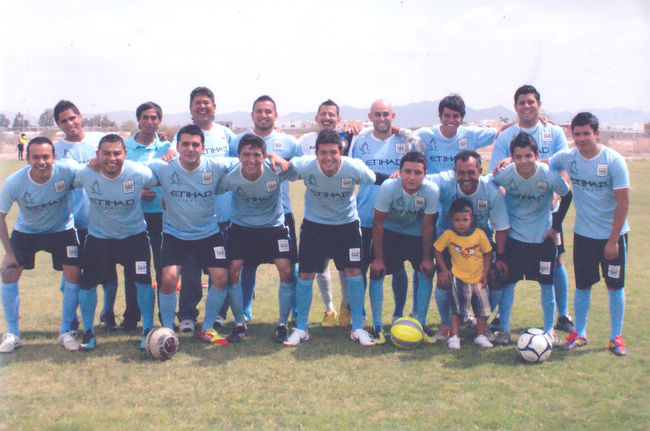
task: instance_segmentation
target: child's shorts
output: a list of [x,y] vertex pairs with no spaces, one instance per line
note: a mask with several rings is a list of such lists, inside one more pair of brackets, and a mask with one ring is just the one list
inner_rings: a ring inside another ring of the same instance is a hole
[[461,316],[465,316],[469,310],[470,304],[476,317],[485,317],[490,315],[489,293],[487,287],[481,289],[481,283],[470,284],[462,281],[454,276],[452,279],[452,293],[455,313]]

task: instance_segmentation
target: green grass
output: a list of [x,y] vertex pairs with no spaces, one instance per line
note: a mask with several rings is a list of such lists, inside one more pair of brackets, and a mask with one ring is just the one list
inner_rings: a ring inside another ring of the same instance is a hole
[[[251,334],[243,343],[222,348],[210,347],[189,336],[180,335],[180,350],[171,361],[154,362],[138,349],[139,337],[134,333],[125,335],[98,331],[98,348],[93,352],[65,352],[56,342],[60,316],[59,274],[52,270],[49,256],[39,252],[36,270],[24,272],[21,282],[21,327],[25,345],[12,354],[0,356],[0,429],[288,429],[585,429],[647,429],[650,422],[650,377],[648,337],[650,298],[646,293],[650,251],[650,227],[644,223],[650,210],[650,162],[632,162],[631,246],[628,263],[627,302],[624,332],[630,355],[620,359],[605,351],[609,330],[606,287],[600,282],[593,290],[588,332],[590,344],[578,352],[555,351],[546,363],[526,366],[518,360],[513,346],[482,350],[473,347],[467,329],[461,351],[450,352],[444,343],[401,352],[390,344],[367,349],[349,341],[347,328],[324,329],[319,326],[323,306],[316,286],[310,318],[312,341],[292,350],[271,342],[277,312],[277,274],[268,264],[260,268]],[[521,282],[517,289],[512,319],[513,333],[542,325],[538,286]],[[295,214],[302,215],[302,184],[292,185]],[[570,233],[566,258],[570,281],[570,311],[574,297]],[[388,324],[393,305],[388,279],[385,290],[384,322]],[[19,162],[0,162],[0,179],[20,167]],[[438,325],[438,316],[432,298],[428,323]],[[117,311],[123,311],[122,292],[120,288]],[[337,280],[333,288],[338,306],[339,289]],[[564,225],[571,231],[573,211]],[[12,227],[16,208],[8,216]],[[2,320],[0,328],[4,333],[6,325]]]

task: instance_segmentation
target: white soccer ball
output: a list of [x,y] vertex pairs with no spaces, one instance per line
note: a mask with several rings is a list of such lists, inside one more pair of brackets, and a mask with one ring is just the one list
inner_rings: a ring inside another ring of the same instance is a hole
[[543,362],[551,355],[552,349],[552,343],[543,330],[536,328],[529,328],[519,336],[516,344],[517,350],[520,357],[523,361],[531,363]]
[[145,350],[150,354],[152,358],[159,360],[165,360],[170,359],[177,350],[178,350],[179,342],[178,338],[173,330],[163,327],[159,327],[151,330],[147,335],[145,339]]

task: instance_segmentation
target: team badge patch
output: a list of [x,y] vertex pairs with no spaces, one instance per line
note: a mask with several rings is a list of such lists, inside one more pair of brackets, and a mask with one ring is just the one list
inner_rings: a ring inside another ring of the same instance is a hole
[[221,259],[226,259],[226,254],[225,247],[221,246],[216,246],[218,247],[214,247],[214,251],[215,257],[217,259],[223,260]]
[[55,191],[58,195],[66,190],[65,181],[63,180],[58,180],[60,181],[55,181],[54,184]]
[[396,152],[399,154],[404,154],[406,151],[406,144],[404,143],[397,143],[396,146]]
[[550,275],[551,271],[551,262],[549,261],[540,261],[539,271],[541,275]]
[[275,139],[273,142],[273,149],[277,151],[282,151],[284,148],[284,141],[280,139]]
[[289,252],[290,250],[289,240],[285,239],[279,239],[278,242],[278,248],[279,252]]
[[136,261],[135,264],[135,273],[138,275],[146,275],[147,273],[147,262],[145,261]]
[[484,211],[488,209],[488,201],[479,199],[478,201],[477,199],[477,210],[479,210]]
[[620,278],[621,265],[610,265],[609,264],[607,273],[609,278],[613,278],[616,279]]
[[596,173],[598,177],[604,177],[608,175],[608,165],[606,164],[598,164],[597,167],[597,171]]
[[69,258],[78,258],[79,256],[78,250],[78,246],[74,245],[68,245],[70,246],[66,246],[66,256]]
[[201,176],[202,184],[207,185],[205,184],[210,184],[214,181],[213,180],[212,172],[208,171],[209,172],[202,172]]
[[352,183],[352,178],[348,177],[341,179],[341,188],[351,188],[353,184]]
[[277,180],[273,179],[273,180],[266,181],[265,184],[267,192],[271,192],[277,190],[278,186]]
[[552,130],[549,128],[544,128],[543,133],[542,140],[545,141],[552,141]]
[[547,183],[542,181],[536,183],[536,191],[539,193],[546,193],[547,189]]
[[361,252],[360,248],[350,248],[349,251],[349,258],[350,262],[357,262],[361,261]]
[[425,198],[421,196],[416,196],[414,202],[415,207],[424,207],[425,203]]
[[468,141],[466,137],[462,137],[464,138],[459,139],[458,144],[458,149],[463,150],[467,149],[468,145]]
[[122,185],[123,189],[123,193],[127,194],[134,193],[135,189],[135,185],[133,180],[126,180],[128,181],[123,181]]

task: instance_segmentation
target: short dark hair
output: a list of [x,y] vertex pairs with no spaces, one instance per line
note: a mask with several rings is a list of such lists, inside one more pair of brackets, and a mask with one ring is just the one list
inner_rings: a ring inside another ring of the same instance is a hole
[[266,144],[263,139],[256,135],[252,133],[248,133],[243,136],[238,145],[237,153],[240,154],[242,150],[245,146],[250,146],[253,148],[259,148],[262,152],[262,154],[266,155]]
[[469,160],[471,158],[475,158],[476,162],[477,168],[481,167],[481,157],[479,153],[474,150],[466,150],[459,152],[454,158],[454,166],[456,165],[458,161],[462,161],[465,162]]
[[192,103],[194,98],[199,95],[203,95],[207,97],[211,100],[213,104],[215,103],[215,99],[214,94],[210,89],[206,87],[201,86],[194,88],[190,94],[190,106]]
[[59,119],[59,115],[63,112],[69,109],[73,111],[75,114],[79,115],[80,113],[79,109],[71,101],[65,100],[61,100],[55,105],[53,114],[55,121],[58,126]]
[[49,145],[51,148],[53,156],[55,153],[54,146],[50,139],[46,137],[41,136],[33,138],[29,141],[27,145],[26,150],[27,157],[29,157],[29,149],[31,145],[45,144]]
[[439,102],[438,111],[440,117],[445,107],[452,110],[459,112],[461,115],[461,119],[464,118],[466,112],[465,109],[465,103],[461,96],[454,93],[445,97]]
[[161,107],[157,104],[154,102],[149,101],[149,102],[142,103],[142,104],[137,107],[136,112],[136,117],[138,121],[139,121],[141,114],[145,111],[151,109],[155,110],[156,114],[161,121],[163,116]]
[[203,144],[205,144],[205,137],[203,132],[200,128],[200,127],[193,124],[189,124],[185,126],[178,130],[177,135],[177,142],[180,142],[180,136],[183,134],[187,134],[196,136],[200,136],[202,145]]
[[425,155],[418,151],[410,151],[405,154],[400,161],[400,170],[402,169],[405,162],[413,162],[422,164],[426,173],[427,161]]
[[318,114],[323,106],[334,106],[336,109],[337,116],[339,116],[340,112],[339,107],[333,100],[329,99],[327,99],[327,100],[321,103],[318,108],[317,113]]
[[449,211],[449,215],[451,218],[454,214],[464,212],[468,212],[473,215],[474,213],[473,208],[471,203],[468,199],[464,198],[460,198],[453,201],[450,207]]
[[516,105],[518,98],[520,95],[529,94],[533,94],[535,97],[538,103],[541,102],[541,98],[540,94],[533,85],[523,85],[517,89],[514,96],[514,101]]
[[100,150],[103,143],[120,143],[123,149],[126,150],[125,145],[123,140],[119,135],[115,134],[110,134],[103,136],[100,140],[98,146],[98,151]]
[[512,140],[510,144],[510,152],[511,156],[514,155],[515,148],[523,148],[530,147],[536,155],[540,152],[536,141],[534,137],[524,132],[519,132]]
[[323,144],[337,144],[339,149],[342,150],[342,144],[341,139],[339,133],[333,130],[329,129],[324,129],[319,132],[317,136],[315,148],[316,152],[318,151],[318,147]]
[[589,125],[592,129],[594,133],[598,131],[599,125],[599,121],[596,116],[589,112],[580,112],[572,119],[571,124],[571,131],[573,132],[575,126],[582,126]]
[[268,95],[261,95],[263,96],[259,96],[254,102],[252,106],[252,111],[256,110],[255,109],[255,105],[259,102],[262,102],[267,101],[272,103],[275,111],[277,112],[277,109],[275,101]]

